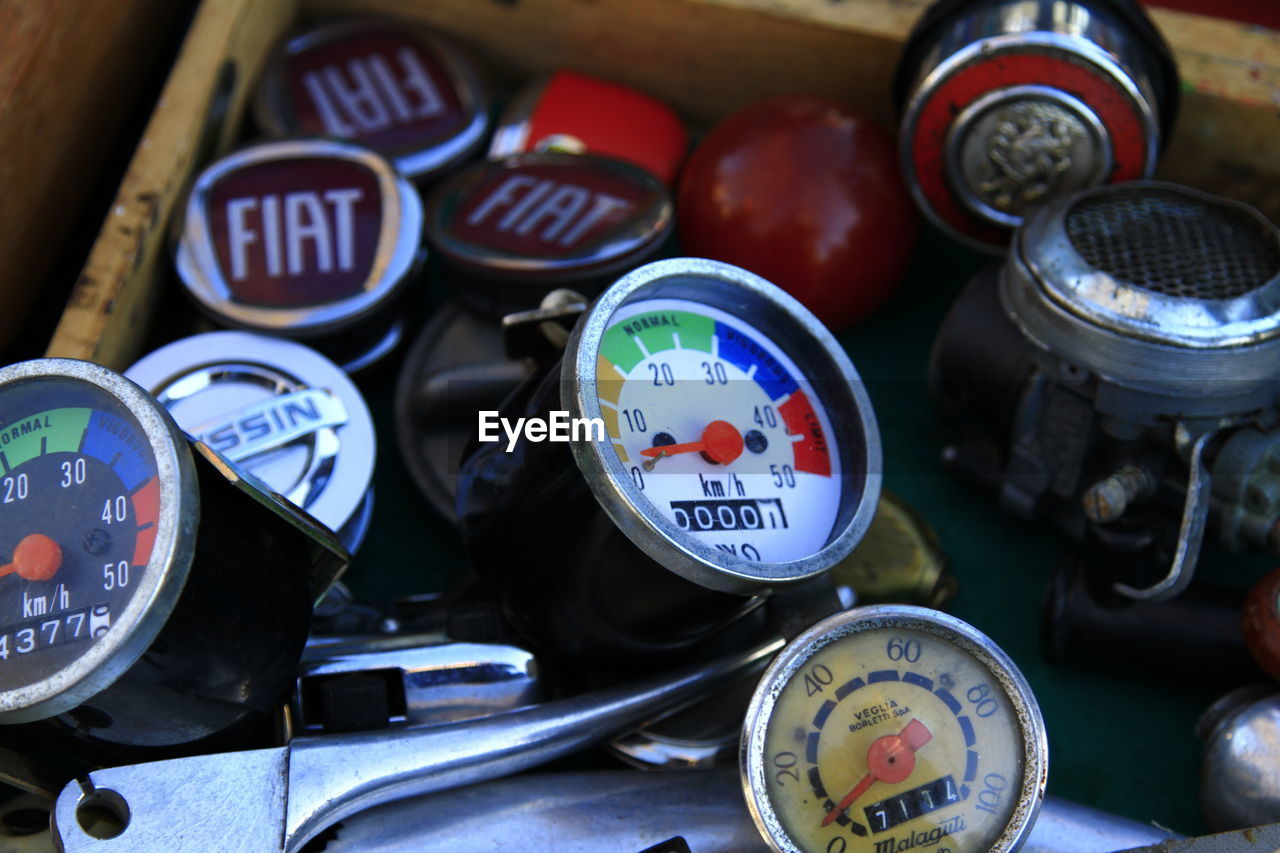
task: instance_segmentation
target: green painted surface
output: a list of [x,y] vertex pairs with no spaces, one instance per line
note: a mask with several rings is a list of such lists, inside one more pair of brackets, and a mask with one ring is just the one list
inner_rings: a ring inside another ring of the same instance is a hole
[[621,372],[628,373],[644,358],[644,354],[633,338],[626,334],[620,325],[607,330],[603,337],[601,345],[601,355],[613,364]]
[[72,452],[78,449],[91,413],[90,408],[67,407],[48,410],[6,425],[0,432],[0,450],[4,455],[10,469],[17,467],[41,454],[43,439],[46,452]]
[[[706,316],[683,311],[662,311],[636,315],[608,329],[603,337],[600,353],[623,372],[629,372],[643,359],[645,349],[651,354],[676,348],[675,335],[679,334],[680,348],[710,352],[715,322]],[[643,350],[636,343],[637,338],[643,346]]]
[[[636,335],[650,354],[676,348],[675,336],[678,332],[681,348],[710,352],[712,337],[714,333],[714,322],[705,316],[681,311],[645,313],[629,319],[622,325],[622,329],[640,327]],[[653,324],[644,328],[646,322]]]

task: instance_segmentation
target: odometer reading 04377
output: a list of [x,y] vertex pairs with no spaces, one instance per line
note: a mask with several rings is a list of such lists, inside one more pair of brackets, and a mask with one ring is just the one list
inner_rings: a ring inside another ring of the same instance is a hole
[[597,393],[608,436],[636,489],[677,527],[727,554],[754,561],[784,562],[817,553],[830,538],[841,503],[840,456],[830,444],[832,431],[827,412],[792,359],[752,324],[712,306],[686,299],[656,298],[628,303],[614,313],[603,335],[597,365]]
[[[6,398],[6,422],[0,430],[0,601],[0,690],[15,690],[39,681],[65,668],[112,628],[113,618],[125,610],[150,560],[160,504],[155,458],[143,432],[127,409],[105,392],[68,379],[49,379],[9,387]],[[76,405],[55,405],[70,400]]]

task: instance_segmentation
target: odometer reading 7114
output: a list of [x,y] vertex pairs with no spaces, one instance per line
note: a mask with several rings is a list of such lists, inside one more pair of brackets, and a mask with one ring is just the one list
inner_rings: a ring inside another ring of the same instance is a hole
[[753,699],[744,727],[743,776],[752,816],[774,849],[788,853],[897,853],[908,850],[960,853],[1010,853],[1019,847],[1034,819],[1044,793],[1047,751],[1039,708],[1016,667],[990,640],[965,623],[935,611],[899,605],[877,605],[839,612],[797,637],[766,672]]
[[631,302],[615,312],[602,338],[597,369],[597,388],[602,417],[617,456],[628,470],[635,488],[660,512],[680,528],[726,554],[753,561],[782,562],[806,557],[820,550],[830,538],[841,503],[840,458],[830,443],[832,430],[828,415],[792,359],[751,323],[706,304],[683,299],[659,298]]
[[[126,608],[152,555],[159,504],[159,490],[155,458],[146,437],[128,410],[106,392],[73,380],[49,378],[37,383],[20,383],[7,389],[5,423],[0,431],[0,607],[0,690],[13,690],[38,682],[65,668],[110,631],[114,618]],[[49,405],[57,401],[72,401],[75,405]]]

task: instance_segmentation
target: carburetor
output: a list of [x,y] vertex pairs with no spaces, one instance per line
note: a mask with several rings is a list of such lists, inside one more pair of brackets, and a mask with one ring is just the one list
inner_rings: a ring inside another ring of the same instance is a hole
[[1121,595],[1141,599],[1174,597],[1192,578],[1205,529],[1212,522],[1222,543],[1231,550],[1265,549],[1280,554],[1280,231],[1252,208],[1180,186],[1146,181],[1088,189],[1047,203],[1031,214],[1016,234],[1006,264],[977,274],[954,303],[935,343],[930,371],[931,391],[942,418],[957,428],[961,437],[943,452],[948,468],[994,493],[1003,508],[1021,517],[1046,517],[1078,539],[1100,548],[1109,581]]

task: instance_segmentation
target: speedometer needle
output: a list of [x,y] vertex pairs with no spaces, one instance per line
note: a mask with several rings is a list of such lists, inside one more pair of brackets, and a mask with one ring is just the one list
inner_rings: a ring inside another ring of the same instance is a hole
[[716,420],[709,423],[703,430],[699,441],[658,446],[642,449],[641,455],[651,458],[644,465],[650,471],[658,459],[683,453],[694,452],[702,452],[712,461],[719,464],[728,465],[740,456],[744,447],[743,437],[736,427],[724,420]]
[[867,753],[867,764],[869,771],[845,797],[830,810],[822,820],[821,826],[826,827],[833,822],[877,781],[895,783],[906,779],[914,769],[916,750],[931,740],[932,734],[922,722],[912,719],[900,734],[881,737],[871,744]]
[[33,533],[23,537],[14,550],[12,562],[0,567],[0,577],[14,572],[27,580],[48,580],[56,574],[61,565],[62,553],[59,545],[51,538],[41,533]]

